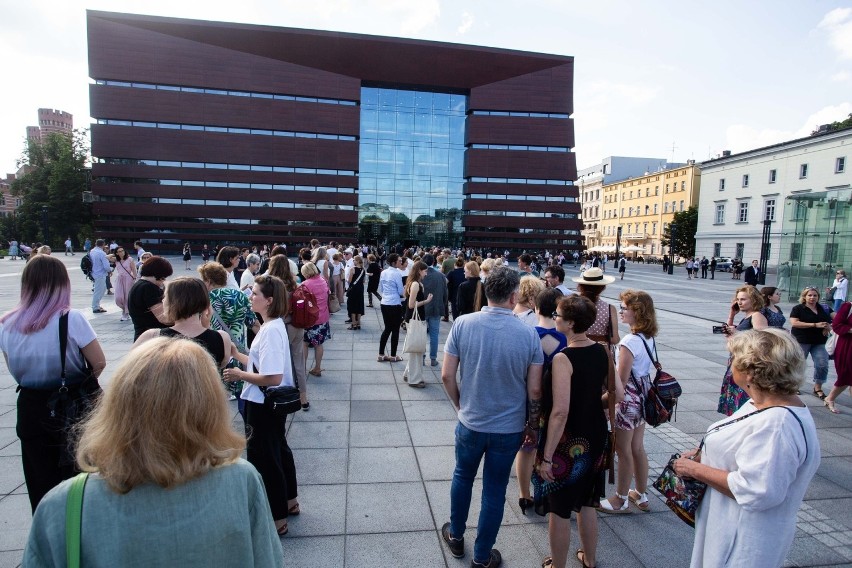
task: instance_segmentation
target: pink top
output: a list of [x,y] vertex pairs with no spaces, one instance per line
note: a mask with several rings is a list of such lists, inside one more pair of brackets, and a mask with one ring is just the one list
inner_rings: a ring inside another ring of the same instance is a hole
[[302,283],[317,299],[317,305],[319,309],[319,313],[317,321],[315,325],[320,325],[329,321],[330,317],[328,306],[329,287],[327,281],[320,276],[322,275],[318,275],[309,278]]
[[602,298],[599,297],[596,302],[597,314],[595,321],[587,330],[587,334],[594,335],[604,336],[608,335],[608,321],[610,317],[609,303]]

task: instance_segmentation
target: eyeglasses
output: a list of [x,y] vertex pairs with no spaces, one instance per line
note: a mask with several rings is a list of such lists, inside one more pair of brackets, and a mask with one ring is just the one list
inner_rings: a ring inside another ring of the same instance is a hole
[[554,319],[555,319],[558,317],[565,319],[563,316],[556,311],[555,311],[551,314],[551,318]]
[[625,312],[630,310],[630,308],[625,306],[619,306],[618,311],[621,313]]

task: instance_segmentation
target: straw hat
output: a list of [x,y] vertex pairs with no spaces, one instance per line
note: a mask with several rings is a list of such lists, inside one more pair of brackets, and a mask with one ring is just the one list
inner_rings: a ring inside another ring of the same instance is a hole
[[615,277],[604,275],[603,271],[599,268],[589,268],[579,277],[575,277],[571,279],[574,282],[585,285],[596,286],[604,286],[612,283],[615,281]]

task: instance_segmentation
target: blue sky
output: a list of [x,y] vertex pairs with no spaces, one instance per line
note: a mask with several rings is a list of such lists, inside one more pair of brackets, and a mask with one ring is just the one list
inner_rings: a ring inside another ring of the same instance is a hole
[[852,0],[840,3],[817,0],[739,1],[719,0],[715,2],[535,0],[512,2],[501,0],[242,0],[238,2],[211,0],[65,0],[61,2],[42,0],[0,0],[0,21],[4,23],[0,41],[5,82],[0,110],[0,173],[13,171],[23,146],[26,126],[37,123],[37,107],[57,108],[74,114],[76,127],[89,125],[85,9],[363,33],[473,44],[575,56],[574,112],[578,166],[589,166],[609,155],[652,156],[684,161],[688,159],[704,160],[726,149],[740,151],[806,135],[819,124],[840,120],[852,112]]

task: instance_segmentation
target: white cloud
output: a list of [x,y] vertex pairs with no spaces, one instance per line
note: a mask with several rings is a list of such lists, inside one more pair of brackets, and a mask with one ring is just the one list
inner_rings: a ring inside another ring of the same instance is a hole
[[846,82],[852,79],[852,75],[848,72],[844,71],[840,71],[830,76],[830,80],[834,82]]
[[402,34],[413,34],[423,30],[436,22],[440,16],[440,5],[439,0],[420,0],[413,2],[406,0],[371,0],[370,6],[389,14],[400,20],[399,29]]
[[839,56],[844,59],[852,59],[852,8],[836,8],[826,14],[817,27],[823,30],[827,33],[829,41],[833,48],[837,51]]
[[805,119],[801,127],[796,130],[787,130],[767,128],[762,130],[749,125],[737,124],[728,127],[726,133],[726,149],[736,153],[808,136],[821,125],[844,120],[852,111],[852,103],[842,103],[838,105],[827,106],[813,113]]
[[474,19],[473,15],[468,12],[464,12],[462,15],[462,21],[460,25],[457,29],[457,33],[460,35],[467,33],[473,25]]

